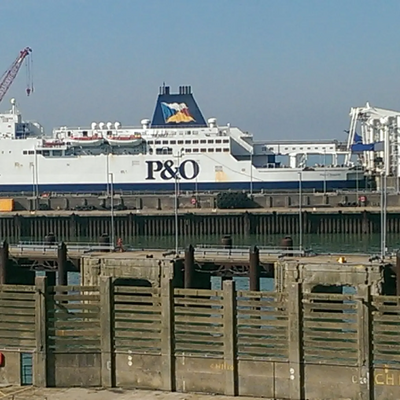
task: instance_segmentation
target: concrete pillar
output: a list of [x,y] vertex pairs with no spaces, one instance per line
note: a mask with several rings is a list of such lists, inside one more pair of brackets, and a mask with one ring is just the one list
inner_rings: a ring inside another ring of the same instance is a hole
[[250,250],[249,257],[249,270],[250,290],[253,291],[259,291],[260,289],[260,265],[259,250],[257,246],[252,246]]
[[238,396],[238,379],[237,356],[237,318],[236,295],[235,282],[232,280],[225,280],[223,283],[223,306],[224,312],[223,316],[224,332],[224,365],[226,366],[225,371],[225,390],[224,394],[228,396]]
[[161,306],[162,310],[161,329],[161,352],[162,356],[161,365],[161,370],[162,390],[169,391],[175,391],[174,344],[174,291],[172,279],[169,277],[162,277],[161,284]]
[[302,335],[301,330],[302,322],[301,283],[294,282],[287,285],[288,296],[287,305],[288,309],[289,327],[289,387],[290,399],[296,400],[300,400],[304,398],[304,373],[302,363]]
[[116,386],[114,377],[115,369],[115,356],[113,350],[113,304],[112,281],[112,277],[100,277],[100,300],[101,310],[100,319],[101,341],[101,381],[102,387],[109,388]]
[[0,247],[0,285],[3,285],[7,283],[7,273],[9,261],[9,249],[7,241],[3,241],[3,242]]
[[35,298],[35,326],[36,348],[36,352],[34,353],[33,384],[38,387],[47,387],[47,312],[46,308],[47,284],[47,277],[35,277],[35,284],[36,289]]
[[359,383],[359,400],[368,400],[374,398],[372,358],[371,333],[371,317],[369,307],[371,300],[370,285],[363,285],[361,288],[359,285],[357,295],[362,298],[357,301],[357,317],[358,347]]
[[67,248],[64,242],[63,242],[59,244],[57,253],[58,275],[58,285],[62,286],[66,286],[67,284]]
[[194,286],[195,265],[194,252],[194,247],[190,244],[185,251],[184,273],[184,287],[187,288],[193,288]]

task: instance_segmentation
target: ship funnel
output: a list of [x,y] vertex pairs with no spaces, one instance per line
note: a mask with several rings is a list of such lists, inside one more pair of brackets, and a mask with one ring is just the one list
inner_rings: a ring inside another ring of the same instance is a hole
[[92,122],[91,125],[91,129],[94,130],[96,129],[97,123],[96,122]]
[[119,123],[121,122],[115,122],[114,125],[115,129],[118,130],[121,124]]
[[150,120],[148,119],[145,119],[141,120],[141,122],[143,129],[148,129],[150,124]]
[[102,130],[103,130],[105,124],[103,123],[105,122],[101,122],[97,125],[99,125],[99,129]]
[[106,125],[108,130],[110,130],[112,126],[112,123],[111,122],[107,122],[107,124]]
[[217,119],[215,118],[210,118],[209,117],[208,122],[210,128],[215,128],[217,125]]

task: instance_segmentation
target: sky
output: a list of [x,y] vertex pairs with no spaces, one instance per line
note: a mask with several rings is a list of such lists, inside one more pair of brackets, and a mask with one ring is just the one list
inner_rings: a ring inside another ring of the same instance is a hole
[[180,85],[191,85],[196,100],[206,119],[215,116],[220,124],[229,123],[251,133],[259,140],[282,140],[347,139],[344,130],[349,128],[349,107],[363,106],[368,100],[372,106],[400,110],[400,31],[398,20],[400,13],[400,1],[343,0],[69,0],[0,0],[0,76],[26,45],[32,47],[34,93],[28,98],[25,93],[26,72],[22,69],[0,106],[1,111],[9,108],[9,100],[15,96],[24,118],[41,122],[48,134],[55,126],[89,126],[94,121],[118,121],[125,126],[139,125],[142,118],[152,117],[159,88],[165,82],[174,93]]

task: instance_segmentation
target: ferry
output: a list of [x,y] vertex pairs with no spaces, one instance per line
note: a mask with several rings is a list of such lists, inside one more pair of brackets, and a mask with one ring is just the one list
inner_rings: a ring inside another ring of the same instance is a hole
[[[54,129],[51,136],[46,136],[40,123],[24,122],[14,99],[10,111],[0,114],[0,192],[61,192],[99,193],[107,191],[112,183],[115,191],[175,191],[178,183],[180,191],[220,191],[231,190],[252,191],[298,189],[331,190],[362,187],[365,177],[351,165],[337,165],[337,156],[340,152],[335,142],[322,144],[281,142],[279,145],[253,139],[253,135],[229,124],[220,125],[215,117],[206,121],[195,100],[190,86],[181,86],[177,93],[170,93],[170,87],[163,85],[160,90],[152,119],[143,119],[138,127],[125,126],[118,122],[93,122],[87,127],[60,127]],[[335,162],[331,165],[306,166],[302,161],[304,154],[312,153],[329,154]],[[288,166],[283,165],[277,159],[283,153],[291,159]]]

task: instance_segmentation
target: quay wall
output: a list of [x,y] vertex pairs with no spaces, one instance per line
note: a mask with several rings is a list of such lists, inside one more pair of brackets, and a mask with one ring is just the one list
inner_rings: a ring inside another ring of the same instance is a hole
[[[266,209],[299,207],[300,194],[295,192],[275,193],[271,192],[248,194],[249,200],[243,203],[243,193],[225,192],[224,196],[230,197],[228,202],[219,201],[219,193],[202,193],[180,192],[178,198],[179,208],[184,210],[221,208],[221,206],[227,208],[264,208]],[[9,195],[14,199],[14,211],[61,210],[77,211],[94,210],[103,211],[111,208],[111,201],[110,196],[89,194],[46,194],[39,197]],[[303,192],[301,199],[302,205],[306,207],[346,207],[360,205],[360,199],[364,198],[363,205],[375,207],[380,205],[381,195],[377,192],[354,192],[333,192],[323,193]],[[114,205],[116,209],[139,210],[175,210],[175,193],[145,194],[114,194]],[[387,206],[400,206],[400,196],[390,191],[387,195]]]
[[21,364],[16,354],[29,351],[33,354],[33,384],[39,387],[110,387],[157,389],[169,391],[215,393],[235,396],[253,396],[275,399],[343,400],[350,399],[394,400],[400,398],[400,334],[397,327],[400,323],[400,297],[372,295],[369,285],[355,295],[304,292],[301,283],[292,281],[283,293],[236,290],[234,281],[224,281],[223,290],[177,289],[168,274],[162,277],[160,288],[148,287],[122,286],[110,277],[102,277],[98,286],[48,286],[46,277],[37,277],[34,286],[0,285],[0,352],[3,361],[0,367],[0,384],[21,384]]
[[[194,236],[213,235],[296,235],[300,230],[299,210],[295,208],[285,209],[257,210],[253,209],[243,210],[179,210],[176,217],[174,212],[168,211],[117,211],[113,213],[115,235],[122,238],[125,243],[134,242],[135,236],[148,237],[175,235],[176,218],[178,219],[178,235]],[[41,241],[50,233],[54,233],[59,241],[68,241],[83,240],[96,242],[102,234],[110,234],[112,222],[110,211],[73,212],[67,211],[38,211],[35,212],[0,213],[0,237],[7,240],[11,243],[26,239]],[[354,207],[350,208],[312,208],[302,209],[301,227],[304,234],[362,234],[379,233],[381,228],[381,210],[377,207]],[[387,207],[387,233],[400,233],[400,207]]]

